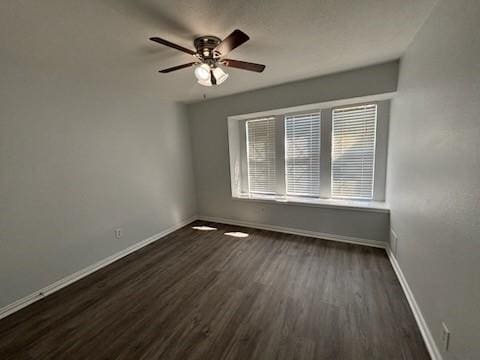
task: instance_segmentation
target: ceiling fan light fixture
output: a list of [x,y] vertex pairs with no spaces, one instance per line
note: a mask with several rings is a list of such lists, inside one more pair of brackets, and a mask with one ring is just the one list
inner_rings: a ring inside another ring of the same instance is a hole
[[210,82],[210,67],[206,64],[201,64],[195,68],[194,73],[200,84],[200,81],[207,82],[205,81]]

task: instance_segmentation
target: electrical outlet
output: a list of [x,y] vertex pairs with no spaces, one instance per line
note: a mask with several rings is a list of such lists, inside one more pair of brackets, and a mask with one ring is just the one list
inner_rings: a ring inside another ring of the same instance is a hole
[[450,339],[450,332],[444,322],[442,322],[442,334],[441,338],[443,346],[444,351],[448,351]]
[[393,254],[396,255],[397,253],[397,247],[398,237],[394,230],[391,228],[390,244],[390,248]]
[[114,235],[116,239],[119,239],[123,237],[123,229],[119,228],[118,228],[116,230],[115,228]]

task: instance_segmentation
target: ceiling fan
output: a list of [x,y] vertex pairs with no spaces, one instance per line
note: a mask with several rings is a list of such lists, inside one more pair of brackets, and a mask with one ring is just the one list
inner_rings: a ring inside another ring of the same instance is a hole
[[202,36],[195,39],[194,44],[196,51],[194,51],[158,37],[151,37],[150,40],[186,53],[196,57],[195,61],[161,70],[160,73],[166,73],[194,66],[196,66],[194,72],[199,84],[205,86],[220,85],[228,78],[228,74],[221,69],[218,65],[256,72],[261,72],[265,69],[265,65],[224,58],[228,53],[249,40],[249,36],[243,32],[237,29],[223,40],[214,36]]

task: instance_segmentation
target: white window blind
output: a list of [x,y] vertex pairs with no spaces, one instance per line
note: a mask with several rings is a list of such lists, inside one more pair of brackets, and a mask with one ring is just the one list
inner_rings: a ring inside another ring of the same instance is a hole
[[376,136],[377,108],[377,104],[370,104],[361,106],[337,109],[333,110],[332,115],[332,150],[331,189],[332,197],[339,198],[366,199],[372,199],[373,195]]
[[275,118],[266,118],[262,119],[250,120],[246,122],[247,144],[248,174],[248,185],[250,193],[265,194],[275,194],[276,190],[276,177],[275,154],[276,150],[275,145]]
[[290,116],[285,116],[285,145],[286,183],[286,187],[287,195],[306,196],[311,196],[318,197],[320,194],[320,113]]

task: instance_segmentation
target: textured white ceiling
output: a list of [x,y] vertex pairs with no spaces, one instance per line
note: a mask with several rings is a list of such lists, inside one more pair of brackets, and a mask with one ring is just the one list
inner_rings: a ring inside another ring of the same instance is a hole
[[[201,99],[204,94],[210,98],[349,69],[386,61],[400,57],[428,15],[436,0],[244,0],[48,0],[2,0],[0,4],[0,55],[3,61],[11,61],[20,65],[57,71],[74,71],[84,73],[85,80],[112,81],[121,86],[141,87],[146,82],[155,84],[159,99],[190,101]],[[229,68],[230,78],[217,88],[206,88],[196,84],[191,68],[166,75],[158,74],[156,70],[191,61],[191,56],[147,41],[150,36],[159,36],[193,49],[192,39],[201,35],[215,35],[223,38],[238,27],[250,36],[250,41],[232,52],[230,58],[267,64],[266,72],[259,74]]]

